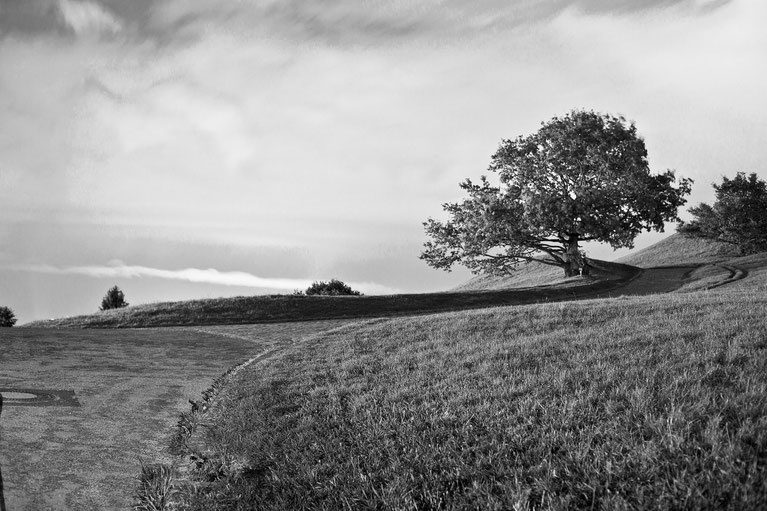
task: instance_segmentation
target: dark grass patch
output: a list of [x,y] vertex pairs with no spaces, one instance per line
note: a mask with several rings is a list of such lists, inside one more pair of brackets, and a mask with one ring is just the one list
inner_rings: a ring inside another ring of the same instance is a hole
[[0,388],[0,398],[6,406],[32,406],[39,407],[52,406],[79,407],[80,404],[73,390],[47,389],[13,388]]

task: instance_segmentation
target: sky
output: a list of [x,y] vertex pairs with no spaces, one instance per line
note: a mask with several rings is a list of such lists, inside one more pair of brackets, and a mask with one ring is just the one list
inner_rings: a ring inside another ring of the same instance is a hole
[[[471,277],[464,269],[445,274],[417,259],[425,239],[422,222],[430,217],[444,219],[441,204],[462,199],[458,182],[484,174],[501,140],[534,133],[544,121],[576,109],[591,109],[632,119],[646,142],[652,171],[673,170],[696,181],[687,206],[714,200],[711,184],[740,171],[766,176],[767,141],[767,2],[760,0],[351,0],[0,0],[0,304],[13,308],[20,322],[95,312],[108,288],[118,284],[131,304],[195,298],[293,292],[317,280],[340,279],[367,294],[447,290]],[[590,255],[612,260],[626,252],[589,246]],[[635,240],[638,249],[665,235],[647,234]]]

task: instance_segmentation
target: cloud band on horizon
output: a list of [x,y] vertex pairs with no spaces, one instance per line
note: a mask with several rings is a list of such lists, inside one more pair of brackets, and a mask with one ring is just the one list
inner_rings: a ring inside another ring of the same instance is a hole
[[[45,264],[30,264],[28,265],[5,265],[0,268],[7,270],[58,275],[80,275],[95,278],[120,278],[129,279],[146,277],[216,285],[292,291],[298,289],[303,290],[310,286],[313,281],[308,279],[300,279],[261,277],[246,272],[236,271],[223,272],[212,268],[207,269],[191,268],[176,270],[168,270],[135,265],[126,265],[122,264],[109,266],[95,265],[66,267],[62,268]],[[394,294],[399,291],[383,285],[371,282],[349,282],[350,286],[368,294]]]

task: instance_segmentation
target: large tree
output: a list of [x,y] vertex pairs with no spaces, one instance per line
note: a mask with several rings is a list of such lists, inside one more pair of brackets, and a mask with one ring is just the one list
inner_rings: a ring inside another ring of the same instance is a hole
[[767,251],[767,183],[757,178],[757,173],[752,173],[748,176],[740,171],[733,180],[724,177],[721,185],[713,185],[716,196],[713,206],[703,203],[689,209],[694,218],[688,223],[680,222],[678,231],[687,236],[707,238],[730,243],[738,246],[744,254]]
[[459,186],[469,194],[462,202],[442,205],[450,217],[445,223],[429,218],[423,225],[430,239],[420,257],[433,267],[448,270],[456,263],[463,264],[475,273],[508,274],[517,269],[519,263],[533,261],[561,267],[567,277],[579,274],[585,263],[579,244],[586,241],[606,242],[615,248],[633,246],[633,240],[643,230],[663,231],[665,222],[678,220],[677,211],[690,191],[691,181],[683,178],[674,188],[675,176],[673,170],[651,175],[644,140],[638,136],[635,125],[624,118],[587,111],[573,111],[565,116],[548,121],[534,134],[503,141],[492,159],[489,170],[497,174],[496,185],[483,175],[478,185],[468,179]]

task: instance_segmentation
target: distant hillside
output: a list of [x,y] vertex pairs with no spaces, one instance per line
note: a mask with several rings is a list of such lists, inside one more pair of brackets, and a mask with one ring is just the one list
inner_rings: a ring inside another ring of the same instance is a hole
[[371,296],[304,296],[282,295],[225,298],[148,304],[104,311],[90,315],[33,322],[22,326],[41,328],[115,328],[279,322],[338,319],[387,317],[522,304],[558,301],[594,297],[617,288],[638,275],[641,269],[617,263],[600,262],[592,277],[561,280],[555,285],[521,289],[509,289],[479,292],[472,291]]
[[730,244],[710,240],[686,237],[679,234],[674,234],[651,246],[617,259],[617,262],[645,268],[660,266],[693,265],[720,262],[740,255],[738,248]]
[[[304,321],[312,320],[387,317],[556,301],[603,297],[618,294],[639,294],[667,292],[681,288],[685,290],[706,289],[740,279],[753,270],[762,270],[767,263],[762,256],[738,259],[735,248],[725,244],[673,235],[659,243],[620,259],[621,263],[591,260],[593,269],[588,277],[563,278],[561,268],[532,263],[522,267],[517,275],[510,277],[476,277],[452,292],[355,297],[327,297],[280,295],[227,298],[146,304],[83,316],[33,322],[22,326],[42,328],[118,328]],[[673,275],[664,274],[664,268],[648,269],[658,266],[676,266]]]

